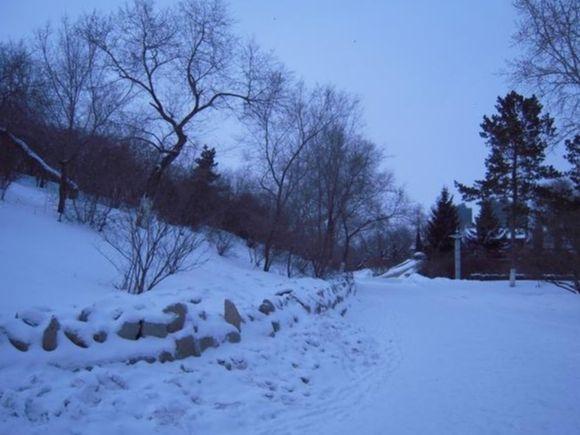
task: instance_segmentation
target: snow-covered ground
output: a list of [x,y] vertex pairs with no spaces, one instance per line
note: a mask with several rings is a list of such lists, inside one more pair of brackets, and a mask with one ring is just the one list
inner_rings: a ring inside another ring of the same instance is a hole
[[368,385],[373,391],[354,403],[343,423],[329,421],[323,433],[408,434],[580,434],[580,415],[576,405],[580,399],[580,298],[551,285],[522,282],[513,290],[504,282],[457,282],[445,279],[430,280],[415,275],[408,280],[386,283],[379,278],[358,282],[359,298],[347,320],[377,338],[383,347],[392,347],[395,361],[387,360],[382,356]]
[[[357,295],[351,298],[344,318],[338,310],[304,317],[291,328],[283,328],[274,338],[264,333],[258,321],[245,325],[241,343],[209,350],[200,357],[165,363],[110,363],[72,369],[40,362],[1,365],[3,347],[0,351],[0,434],[252,434],[580,434],[580,298],[550,285],[521,281],[515,289],[502,282],[459,282],[443,279],[430,280],[417,275],[389,280],[363,273],[357,275]],[[83,227],[57,223],[46,212],[44,197],[29,186],[21,185],[12,190],[7,204],[0,203],[0,314],[6,316],[34,300],[43,305],[64,310],[75,304],[78,308],[99,298],[127,303],[129,297],[111,289],[114,271],[99,255],[83,247],[99,243],[96,235]],[[321,284],[318,280],[290,279],[252,269],[242,250],[225,259],[208,252],[208,261],[200,268],[164,282],[158,293],[190,292],[221,305],[227,293],[249,305],[275,290],[286,288],[309,289]],[[68,255],[68,250],[84,250],[80,258]]]

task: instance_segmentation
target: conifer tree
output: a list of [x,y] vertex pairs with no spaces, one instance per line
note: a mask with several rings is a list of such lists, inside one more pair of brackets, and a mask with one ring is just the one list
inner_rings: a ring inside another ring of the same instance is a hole
[[205,144],[199,158],[195,159],[196,166],[193,171],[194,180],[198,188],[202,190],[208,190],[211,184],[215,182],[220,176],[214,171],[218,164],[215,161],[215,157],[216,153],[215,148],[209,148]]
[[548,184],[542,185],[535,203],[535,214],[538,227],[546,229],[546,234],[549,238],[551,248],[547,256],[542,256],[542,263],[554,272],[564,274],[571,274],[574,278],[574,291],[580,293],[580,136],[576,136],[574,139],[566,141],[566,153],[564,157],[568,161],[570,168],[563,177]]
[[430,254],[443,253],[447,253],[452,251],[454,246],[454,242],[450,235],[456,233],[459,227],[459,220],[456,207],[453,203],[453,198],[445,186],[441,192],[436,204],[432,209],[430,218],[427,225],[427,241]]
[[[516,262],[517,258],[515,234],[517,223],[525,219],[529,212],[529,202],[533,198],[540,180],[556,177],[557,173],[551,166],[544,164],[546,148],[555,135],[554,120],[547,114],[542,115],[542,106],[536,97],[526,98],[511,90],[505,97],[498,97],[496,107],[497,113],[490,117],[484,116],[480,134],[489,148],[489,154],[485,161],[486,170],[485,179],[476,181],[472,187],[455,182],[464,199],[468,201],[486,197],[501,199],[508,203],[511,259],[511,276],[515,279]],[[511,286],[516,284],[512,279]]]
[[499,221],[495,215],[491,201],[489,199],[485,199],[480,202],[480,211],[475,220],[476,234],[476,242],[478,246],[482,248],[488,253],[499,250],[501,244],[498,239],[500,225]]
[[576,135],[573,139],[568,140],[565,142],[566,152],[565,157],[571,167],[567,174],[571,181],[575,190],[580,194],[580,135]]
[[190,212],[192,221],[195,224],[206,221],[217,205],[217,188],[215,184],[219,177],[216,170],[218,164],[215,160],[216,153],[215,148],[210,148],[205,144],[199,158],[195,158],[195,166],[192,172],[192,187]]

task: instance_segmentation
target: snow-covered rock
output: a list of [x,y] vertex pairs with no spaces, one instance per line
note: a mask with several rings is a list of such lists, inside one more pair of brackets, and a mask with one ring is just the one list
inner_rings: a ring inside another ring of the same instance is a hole
[[234,303],[228,299],[224,299],[224,318],[226,322],[236,327],[239,333],[241,330],[241,325],[242,319]]
[[52,351],[56,349],[58,344],[58,332],[60,329],[60,324],[57,318],[53,316],[50,320],[48,324],[45,328],[42,337],[42,348],[46,351]]

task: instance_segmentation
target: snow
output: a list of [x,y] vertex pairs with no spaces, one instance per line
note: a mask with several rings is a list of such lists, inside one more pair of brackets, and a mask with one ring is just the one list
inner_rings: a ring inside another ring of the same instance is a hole
[[[73,305],[89,304],[109,289],[115,278],[115,270],[95,247],[100,244],[100,238],[94,231],[79,225],[64,225],[56,221],[56,217],[50,215],[49,210],[54,209],[50,196],[32,186],[31,182],[23,184],[19,182],[11,185],[4,202],[0,202],[0,270],[0,297],[2,301],[2,311],[15,311],[29,307],[32,300],[35,305],[56,308]],[[51,284],[47,292],[47,282]]]
[[348,433],[358,427],[360,433],[390,433],[405,434],[428,433],[511,434],[580,433],[580,416],[575,405],[580,397],[580,376],[577,369],[580,358],[580,299],[551,285],[539,285],[534,282],[520,282],[515,289],[510,289],[505,282],[475,282],[415,277],[404,283],[386,284],[378,279],[359,283],[360,302],[352,316],[364,322],[370,332],[397,347],[396,368],[389,373],[384,373],[376,392],[366,398],[349,417],[348,426],[329,426],[328,434],[335,430]]
[[[86,361],[70,350],[67,364],[44,360],[38,348],[17,364],[7,364],[7,346],[0,343],[0,434],[16,434],[190,434],[419,434],[580,434],[580,371],[580,298],[552,285],[522,280],[514,289],[499,281],[487,282],[429,279],[413,273],[397,279],[383,279],[364,271],[356,275],[357,293],[346,302],[346,315],[335,309],[319,315],[301,315],[297,323],[288,323],[272,338],[269,318],[243,324],[242,343],[207,350],[201,357],[161,364],[109,362],[87,364],[94,349],[83,349]],[[99,236],[80,226],[57,222],[47,207],[46,195],[23,183],[11,187],[7,203],[0,203],[0,314],[6,319],[17,310],[39,322],[44,318],[31,308],[34,304],[64,312],[76,312],[88,304],[104,311],[118,306],[150,312],[178,296],[199,297],[210,315],[222,307],[226,294],[246,311],[277,290],[291,289],[304,295],[325,284],[320,279],[290,279],[254,269],[240,243],[226,259],[208,250],[206,262],[200,268],[165,281],[159,289],[142,296],[126,295],[112,289],[114,270],[98,255]],[[139,340],[139,345],[158,347],[162,340],[154,338]]]

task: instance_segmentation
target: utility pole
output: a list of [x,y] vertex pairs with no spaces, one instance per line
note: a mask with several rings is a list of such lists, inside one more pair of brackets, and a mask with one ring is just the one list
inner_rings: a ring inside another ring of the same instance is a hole
[[461,280],[461,234],[459,230],[456,233],[450,236],[450,237],[454,239],[454,250],[455,276],[455,280]]

